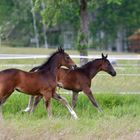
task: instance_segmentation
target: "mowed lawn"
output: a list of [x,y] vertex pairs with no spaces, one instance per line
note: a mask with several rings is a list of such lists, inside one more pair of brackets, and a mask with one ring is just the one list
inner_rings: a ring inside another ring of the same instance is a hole
[[[48,119],[46,110],[43,100],[39,105],[34,114],[23,113],[22,111],[27,105],[29,96],[24,94],[20,94],[16,92],[11,96],[9,98],[3,107],[4,121],[0,121],[0,140],[37,140],[80,140],[78,139],[87,140],[128,140],[140,140],[140,88],[139,84],[140,82],[140,78],[137,74],[140,74],[139,61],[121,61],[120,59],[114,67],[117,72],[117,76],[113,77],[103,72],[99,73],[92,81],[92,90],[95,97],[99,103],[103,110],[103,113],[99,113],[92,105],[86,96],[82,92],[79,96],[78,102],[75,111],[80,119],[76,120],[73,120],[70,115],[67,109],[57,101],[53,100],[52,105],[53,117],[50,119]],[[11,65],[4,65],[6,64],[25,64],[25,67],[15,67],[25,70],[29,70],[35,65],[41,64],[45,59],[29,59],[27,60],[1,60],[0,70],[11,67]],[[14,48],[2,47],[0,53],[31,54],[51,54],[55,49],[43,49],[30,48],[26,49],[20,48]],[[67,98],[70,104],[71,102],[71,94],[63,94],[72,92],[66,90],[58,89],[58,92]],[[78,52],[69,50],[68,53],[73,54],[78,54]],[[101,52],[90,51],[90,54],[100,54]],[[135,76],[127,76],[127,74],[136,74]],[[75,59],[75,63],[79,64],[79,60]],[[125,64],[125,68],[121,66]],[[26,66],[27,63],[31,66]],[[137,68],[133,66],[138,65]],[[126,74],[125,76],[120,74]]]

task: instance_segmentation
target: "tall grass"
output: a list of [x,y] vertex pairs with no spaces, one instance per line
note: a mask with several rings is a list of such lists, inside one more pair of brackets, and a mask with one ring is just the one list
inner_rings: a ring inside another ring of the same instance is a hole
[[[76,140],[80,139],[95,140],[99,139],[103,140],[110,139],[134,139],[138,140],[140,133],[139,129],[140,123],[140,108],[139,110],[140,102],[140,95],[127,95],[105,94],[94,94],[97,100],[103,109],[103,113],[99,113],[92,105],[86,96],[81,94],[79,95],[79,99],[75,110],[80,119],[76,120],[71,119],[70,115],[65,107],[58,102],[53,100],[52,104],[53,108],[53,118],[48,119],[46,110],[43,100],[40,104],[34,114],[23,113],[22,110],[26,107],[28,100],[28,96],[21,94],[13,94],[8,100],[4,106],[3,110],[4,116],[6,123],[0,123],[0,132],[1,140],[5,140],[5,138],[10,139],[19,140],[23,140],[27,139],[32,140],[32,139],[37,140],[35,139],[42,140],[55,140],[60,139],[65,140],[76,139]],[[65,95],[69,102],[71,101],[71,97],[69,95]]]
[[[19,140],[55,140],[59,139],[63,140],[68,139],[66,140],[76,139],[74,140],[83,139],[92,140],[96,139],[101,140],[105,140],[109,139],[111,140],[118,139],[125,140],[129,139],[133,140],[139,140],[140,136],[140,95],[134,94],[140,91],[139,85],[140,81],[139,76],[130,77],[118,75],[114,78],[106,74],[107,75],[97,75],[93,80],[92,87],[93,93],[102,93],[94,95],[96,99],[99,103],[103,110],[103,113],[99,113],[92,105],[86,96],[82,94],[80,94],[75,110],[79,118],[78,120],[72,120],[70,114],[66,108],[58,102],[52,99],[52,107],[53,117],[50,121],[47,116],[47,112],[43,100],[39,105],[33,114],[23,113],[22,110],[27,106],[28,100],[28,96],[23,94],[13,94],[8,100],[3,107],[4,122],[0,122],[0,140],[12,140],[10,139]],[[30,48],[26,49],[20,48],[8,48],[2,47],[0,53],[23,53],[27,54],[32,52],[34,54],[49,54],[55,50],[53,50]],[[139,65],[139,61],[118,61],[117,64],[120,65],[124,63],[129,64],[129,66],[121,68],[114,66],[118,74],[127,74],[132,73],[139,74],[140,70],[140,67],[136,67],[130,66],[135,63]],[[45,61],[41,59],[37,60],[1,60],[1,64],[39,64]],[[116,93],[125,92],[129,92],[127,91],[135,93],[130,95],[114,94]],[[61,95],[66,97],[70,103],[71,101],[71,95]],[[73,54],[79,54],[74,51],[68,51],[68,53]],[[28,70],[32,68],[29,67],[25,67],[24,70]],[[90,54],[97,54],[97,52],[90,52]],[[65,90],[59,90],[59,93],[61,93]],[[5,69],[4,67],[0,67],[0,69]],[[77,64],[80,62],[76,60]]]
[[[126,116],[127,115],[133,117],[140,116],[140,108],[139,110],[140,102],[140,95],[135,94],[131,95],[126,95],[106,94],[95,94],[95,96],[97,100],[103,109],[103,113],[98,113],[89,100],[85,95],[81,94],[80,93],[79,98],[75,110],[80,118],[85,118],[92,119],[96,117],[98,118],[99,117],[103,115],[118,117]],[[27,95],[19,94],[13,94],[8,100],[4,106],[4,115],[6,118],[10,118],[13,114],[14,117],[16,115],[22,117],[22,115],[24,115],[22,111],[26,106],[28,102],[28,97]],[[53,100],[52,102],[53,110],[53,117],[56,118],[70,118],[70,115],[66,108],[57,101]],[[45,106],[43,101],[41,101],[37,109],[33,115],[31,115],[31,117],[39,119],[43,117],[47,117],[47,114]],[[62,95],[65,96],[68,100],[70,103],[71,99],[70,95]],[[26,114],[25,114],[25,115],[29,116]]]

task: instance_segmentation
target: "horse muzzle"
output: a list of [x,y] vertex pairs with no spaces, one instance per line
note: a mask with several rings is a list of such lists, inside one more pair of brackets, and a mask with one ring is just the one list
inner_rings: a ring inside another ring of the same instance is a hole
[[116,71],[112,72],[109,73],[109,74],[114,77],[115,75],[116,77]]

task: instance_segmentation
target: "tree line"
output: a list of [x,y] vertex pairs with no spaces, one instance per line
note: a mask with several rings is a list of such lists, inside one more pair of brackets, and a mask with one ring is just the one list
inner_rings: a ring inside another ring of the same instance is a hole
[[[87,55],[87,47],[98,48],[106,48],[109,44],[113,43],[119,34],[120,33],[125,39],[135,31],[139,28],[140,22],[140,1],[138,0],[79,0],[32,0],[34,8],[35,12],[36,24],[38,31],[40,44],[43,44],[44,40],[43,31],[50,31],[56,28],[62,29],[66,23],[68,27],[72,27],[75,34],[75,46],[79,51],[83,55]],[[11,42],[15,40],[17,44],[23,43],[25,47],[30,45],[30,38],[34,37],[33,21],[32,10],[33,12],[33,7],[31,7],[31,0],[23,0],[25,1],[17,0],[0,0],[0,33],[2,40],[7,39]],[[60,37],[61,31],[57,36],[50,38],[48,36],[48,41],[51,40],[55,41],[60,44],[63,43],[61,39],[58,40],[54,38]],[[90,46],[89,40],[93,40]]]

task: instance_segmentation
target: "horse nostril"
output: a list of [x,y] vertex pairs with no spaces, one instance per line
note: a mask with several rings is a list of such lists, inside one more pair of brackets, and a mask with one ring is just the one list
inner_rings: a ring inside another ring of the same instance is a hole
[[114,70],[113,72],[111,71],[108,73],[112,76],[116,76],[116,72]]
[[114,72],[113,71],[112,76],[116,76],[116,72]]

